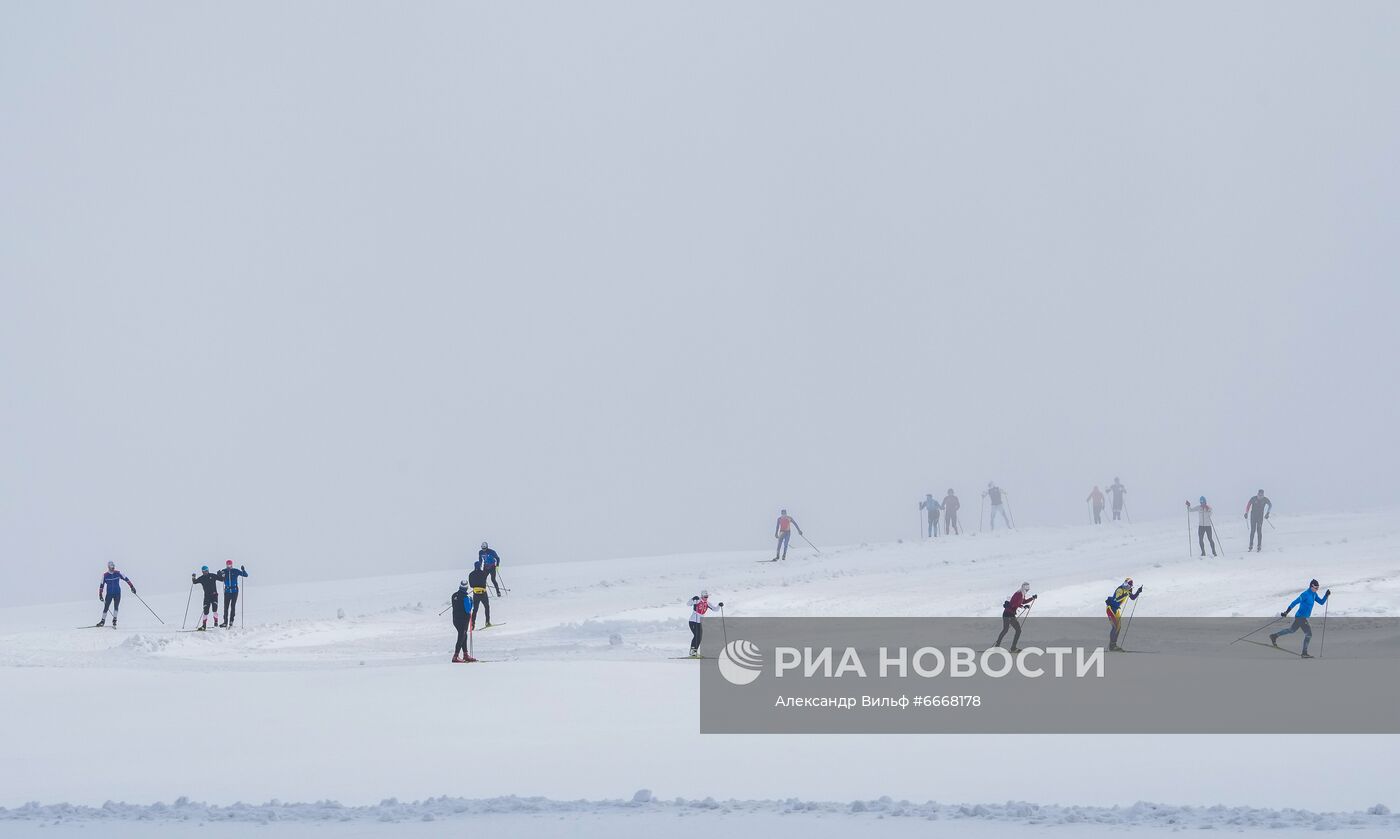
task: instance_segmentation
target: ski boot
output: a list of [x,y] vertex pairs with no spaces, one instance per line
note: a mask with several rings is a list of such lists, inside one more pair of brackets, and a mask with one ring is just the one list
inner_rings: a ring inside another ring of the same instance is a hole
[[1300,654],[1300,657],[1306,659],[1310,659],[1314,657],[1309,653],[1305,651]]
[[1116,644],[1111,644],[1108,649],[1111,652],[1123,652],[1123,648]]
[[1269,639],[1272,646],[1276,647],[1278,646],[1277,642],[1278,634],[1270,634]]
[[198,627],[197,627],[195,631],[199,631],[202,632],[207,631],[207,625],[202,624]]
[[697,649],[691,649],[689,653],[689,657],[694,658],[699,658],[701,657]]
[[106,622],[105,616],[95,624],[95,627],[103,627]]
[[454,655],[452,659],[452,663],[463,663],[463,659],[458,654],[454,653]]
[[1013,646],[1009,649],[1012,654],[1017,654],[1023,651],[1021,648]]
[[484,628],[488,628],[492,627],[493,624],[491,622],[487,621],[484,626]]
[[114,616],[112,620],[112,628],[115,630],[117,627],[117,618]]

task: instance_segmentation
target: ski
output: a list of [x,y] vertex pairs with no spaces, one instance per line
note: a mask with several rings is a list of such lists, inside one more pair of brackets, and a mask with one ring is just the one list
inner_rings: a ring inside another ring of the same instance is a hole
[[686,656],[667,657],[671,660],[700,660],[711,659],[714,657],[708,656]]
[[1251,639],[1243,639],[1248,643],[1254,644],[1297,657],[1301,657],[1301,654],[1288,649],[1282,648],[1270,643],[1261,642]]
[[493,628],[505,625],[506,622],[497,622],[481,627],[480,630],[472,630],[475,631],[483,631],[487,629]]

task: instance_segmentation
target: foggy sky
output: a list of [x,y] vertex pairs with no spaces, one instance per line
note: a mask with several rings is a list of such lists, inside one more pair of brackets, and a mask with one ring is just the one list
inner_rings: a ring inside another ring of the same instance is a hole
[[915,537],[922,494],[957,488],[969,515],[988,479],[1007,488],[1019,524],[1081,524],[1088,490],[1122,476],[1136,520],[1180,515],[1182,500],[1203,494],[1231,514],[1262,486],[1280,515],[1395,503],[1396,268],[1400,265],[1400,8],[1391,3],[506,3],[2,3],[0,25],[0,604],[87,598],[109,558],[148,590],[182,589],[189,570],[233,558],[265,583],[465,566],[485,538],[511,563],[768,547],[778,507],[787,506],[819,545]]

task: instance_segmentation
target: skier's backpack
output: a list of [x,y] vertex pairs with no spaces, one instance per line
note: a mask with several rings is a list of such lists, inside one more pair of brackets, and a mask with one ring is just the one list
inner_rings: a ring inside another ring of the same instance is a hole
[[1011,600],[1007,600],[1003,602],[1003,609],[1010,608],[1011,603],[1010,602],[1010,601]]

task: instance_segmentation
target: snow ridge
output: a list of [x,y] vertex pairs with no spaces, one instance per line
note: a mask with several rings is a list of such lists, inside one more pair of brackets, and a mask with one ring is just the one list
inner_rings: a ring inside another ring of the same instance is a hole
[[918,803],[886,797],[840,803],[791,799],[775,800],[655,799],[649,790],[640,790],[630,799],[560,801],[541,797],[508,796],[480,799],[441,797],[405,803],[393,798],[369,806],[344,806],[337,802],[287,803],[275,800],[262,804],[209,805],[182,797],[171,804],[136,805],[110,801],[99,807],[31,802],[15,809],[0,808],[0,822],[60,823],[83,822],[231,822],[260,824],[283,823],[393,823],[496,814],[529,815],[618,815],[636,813],[683,815],[698,812],[729,815],[810,815],[937,820],[967,820],[1045,826],[1086,824],[1184,829],[1248,828],[1330,830],[1400,830],[1400,818],[1380,803],[1365,811],[1337,813],[1222,806],[1194,807],[1139,802],[1125,807],[1047,805],[1010,801],[1003,804],[962,804]]

